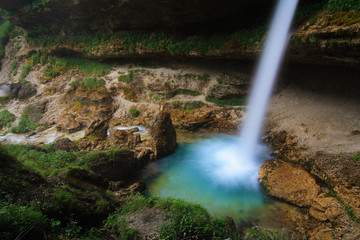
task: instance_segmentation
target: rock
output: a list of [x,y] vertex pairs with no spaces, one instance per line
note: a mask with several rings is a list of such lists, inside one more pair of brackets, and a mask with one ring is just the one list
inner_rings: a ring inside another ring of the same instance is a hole
[[24,113],[28,116],[28,118],[34,122],[36,122],[38,123],[41,119],[43,115],[45,112],[45,107],[47,102],[45,101],[41,102],[39,102],[32,104],[28,105],[25,109]]
[[109,184],[109,189],[112,191],[118,191],[122,188],[124,187],[125,182],[123,181],[110,181]]
[[75,120],[75,116],[71,115],[67,115],[61,119],[60,120],[58,125],[57,126],[63,130],[70,133],[73,132],[80,130],[81,126],[82,125]]
[[136,147],[136,145],[140,143],[141,141],[141,139],[140,134],[133,134],[133,132],[131,131],[114,129],[110,129],[109,137],[108,137],[110,145],[113,147],[124,147],[124,146],[128,147],[132,149]]
[[77,147],[73,141],[68,138],[57,139],[54,145],[55,151],[76,151],[77,149]]
[[210,119],[202,119],[200,120],[188,122],[182,122],[180,126],[185,129],[191,131],[195,131],[200,128],[202,127],[211,121],[213,121]]
[[25,99],[33,96],[36,95],[37,91],[35,87],[31,86],[27,86],[18,82],[16,83],[12,83],[10,86],[10,95],[15,98]]
[[150,129],[150,133],[153,141],[154,151],[155,157],[158,159],[166,156],[173,153],[176,149],[177,145],[176,140],[176,133],[171,120],[170,115],[169,113],[164,112],[160,112],[156,117],[155,121],[151,124]]
[[87,137],[92,136],[96,138],[104,139],[107,137],[108,123],[106,119],[96,119],[91,122],[90,126],[86,129],[84,137]]
[[326,197],[324,198],[315,198],[313,201],[309,212],[313,217],[321,221],[325,221],[330,220],[328,221],[332,222],[339,216],[343,214],[345,214],[345,212],[340,204],[341,203],[338,203],[336,199],[330,197]]
[[102,176],[93,172],[91,172],[87,170],[79,168],[71,168],[67,170],[66,175],[66,180],[74,185],[76,185],[80,187],[84,187],[84,183],[82,182],[85,182],[98,186],[105,188],[107,188],[109,184],[108,183]]
[[276,160],[268,160],[264,162],[259,171],[259,178],[261,186],[264,188],[267,194],[284,200],[292,203],[299,206],[304,207],[308,207],[312,205],[313,200],[318,194],[320,190],[320,186],[316,184],[315,180],[309,173],[298,167],[294,167],[289,163],[274,159]]
[[132,151],[124,150],[120,150],[116,149],[118,150],[113,150],[109,153],[103,152],[96,152],[88,161],[88,165],[92,171],[106,178],[111,181],[128,181],[133,179],[138,175],[140,171],[146,163],[138,160],[134,157],[134,153]]

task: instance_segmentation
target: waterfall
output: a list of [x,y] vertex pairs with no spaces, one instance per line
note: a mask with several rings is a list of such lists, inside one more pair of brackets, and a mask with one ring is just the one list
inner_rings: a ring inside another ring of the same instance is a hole
[[249,151],[254,151],[260,139],[263,122],[265,115],[267,106],[284,52],[288,43],[290,26],[295,11],[298,0],[280,0],[277,7],[265,45],[256,73],[253,87],[249,99],[247,116],[243,125],[242,129],[239,134],[243,148]]

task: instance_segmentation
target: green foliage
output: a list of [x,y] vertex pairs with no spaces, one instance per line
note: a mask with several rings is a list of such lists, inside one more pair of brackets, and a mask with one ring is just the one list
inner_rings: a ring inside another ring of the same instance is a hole
[[48,59],[55,64],[55,66],[59,67],[63,67],[67,69],[74,68],[78,69],[83,72],[87,75],[91,75],[102,76],[108,74],[111,70],[112,69],[111,65],[99,62],[89,60],[81,58],[50,58],[52,59]]
[[134,77],[133,72],[131,69],[127,75],[120,75],[118,78],[118,80],[124,82],[128,84],[131,82],[132,82],[132,81]]
[[27,115],[26,114],[22,114],[19,121],[18,126],[12,127],[11,130],[12,133],[24,133],[28,132],[32,130],[35,130],[39,125],[39,124],[29,119]]
[[353,156],[355,157],[353,157],[355,161],[360,161],[360,153],[357,154]]
[[253,227],[253,228],[247,230],[245,237],[246,239],[253,240],[296,240],[301,239],[295,233],[291,232],[287,232],[283,230],[279,229],[273,229],[269,228],[269,229],[257,227]]
[[31,69],[32,68],[28,65],[24,65],[26,66],[23,66],[22,71],[19,78],[19,82],[23,84],[26,84],[26,79],[25,81],[26,76],[30,73]]
[[40,63],[40,57],[41,55],[39,51],[38,51],[34,53],[33,53],[29,59],[29,65],[32,67],[39,63]]
[[5,44],[8,39],[10,31],[12,30],[13,26],[9,21],[4,21],[0,26],[0,57],[1,59],[4,55],[4,52]]
[[103,79],[99,79],[90,77],[87,77],[78,83],[81,85],[85,86],[86,88],[90,90],[94,90],[105,86],[105,81]]
[[134,117],[138,117],[140,114],[139,110],[138,110],[135,108],[131,108],[129,111],[130,116]]
[[1,129],[6,126],[7,126],[12,122],[15,120],[15,115],[11,113],[6,109],[5,109],[0,112],[0,129]]
[[197,78],[200,80],[202,80],[207,81],[211,79],[209,79],[210,75],[206,73],[205,74],[199,75],[197,75]]
[[360,11],[360,1],[358,0],[329,0],[328,3],[327,7],[329,12],[343,11],[347,11],[351,10]]
[[17,74],[18,64],[16,60],[14,60],[11,65],[11,73],[15,76]]
[[231,37],[238,41],[241,45],[244,49],[245,48],[249,45],[257,42],[261,42],[264,35],[267,29],[267,27],[265,26],[261,26],[248,30],[244,30],[234,33]]
[[52,65],[48,65],[45,69],[44,76],[45,77],[49,79],[53,78],[60,75],[61,74],[59,70],[53,66]]
[[135,240],[141,240],[141,238],[140,234],[137,230],[127,227],[126,221],[125,221],[124,217],[116,213],[109,216],[105,224],[105,228],[111,229],[111,233],[115,233],[119,232],[121,235],[116,239],[123,240],[128,240],[130,239]]
[[176,108],[181,108],[183,104],[183,102],[177,101],[173,101],[172,104],[173,107]]
[[100,88],[101,87],[105,87],[105,82],[103,79],[99,79],[91,77],[87,77],[80,81],[74,81],[70,83],[70,86],[75,87],[79,86],[80,85],[85,87],[89,90],[92,91]]
[[0,201],[0,238],[4,240],[16,239],[21,235],[25,236],[27,232],[31,230],[31,233],[39,238],[42,236],[42,232],[48,227],[47,225],[48,219],[41,212],[36,210],[32,207],[23,206],[21,205],[11,204]]
[[182,90],[178,90],[176,94],[184,94],[186,95],[197,96],[201,94],[197,91],[195,91],[184,89],[180,89]]
[[29,4],[24,7],[25,10],[28,11],[37,10],[39,12],[43,11],[47,12],[52,10],[51,9],[47,7],[45,7],[47,3],[48,3],[55,0],[36,0],[34,1],[33,1]]
[[241,98],[225,99],[218,99],[207,97],[206,96],[206,101],[215,103],[216,104],[220,106],[228,105],[235,106],[240,106],[245,105],[246,102],[245,99]]
[[316,36],[312,35],[310,35],[308,39],[310,43],[314,43],[318,42],[318,38]]

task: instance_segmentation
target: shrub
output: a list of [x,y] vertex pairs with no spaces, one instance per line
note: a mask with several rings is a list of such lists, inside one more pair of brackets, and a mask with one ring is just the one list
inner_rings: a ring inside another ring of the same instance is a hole
[[3,128],[3,127],[8,125],[15,120],[15,118],[14,114],[11,113],[7,110],[5,109],[0,112],[0,129]]
[[24,133],[28,132],[32,130],[35,130],[39,125],[39,124],[29,119],[27,115],[26,114],[22,114],[24,115],[21,115],[20,120],[18,124],[18,126],[12,127],[11,130],[12,133]]
[[45,69],[44,76],[45,78],[50,79],[60,75],[60,73],[54,66],[50,65],[48,65]]
[[139,110],[135,109],[136,108],[131,108],[129,111],[130,115],[133,117],[138,117],[140,114]]

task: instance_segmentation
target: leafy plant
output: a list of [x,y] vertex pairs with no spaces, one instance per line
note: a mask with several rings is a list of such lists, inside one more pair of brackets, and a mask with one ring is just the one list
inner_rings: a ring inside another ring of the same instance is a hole
[[358,155],[354,155],[354,157],[353,157],[355,161],[360,161],[360,153],[356,154]]
[[51,79],[55,77],[60,75],[61,73],[60,74],[60,69],[55,67],[51,65],[49,65],[45,68],[44,77],[47,79]]
[[5,109],[0,112],[0,129],[3,128],[3,127],[8,125],[15,120],[15,115],[11,113],[6,109]]
[[138,117],[140,114],[139,110],[135,109],[136,108],[131,108],[129,111],[130,116],[134,117]]
[[330,12],[341,11],[346,11],[353,10],[360,11],[360,2],[357,0],[330,0],[328,1],[328,5],[327,7]]

